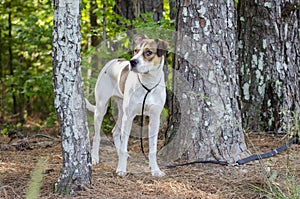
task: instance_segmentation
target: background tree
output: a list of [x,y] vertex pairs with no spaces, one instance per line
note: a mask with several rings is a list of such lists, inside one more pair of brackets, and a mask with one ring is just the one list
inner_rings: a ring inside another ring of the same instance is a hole
[[127,19],[132,20],[136,18],[137,17],[141,16],[142,13],[146,13],[151,12],[153,15],[153,19],[156,23],[157,22],[163,17],[163,10],[164,4],[163,0],[154,0],[150,1],[136,0],[116,0],[115,11],[118,14]]
[[176,0],[169,0],[170,15],[170,17],[172,25],[174,25],[175,20],[176,18],[176,13],[177,15],[176,11],[177,11],[176,5],[177,7],[176,2]]
[[69,194],[79,189],[83,189],[85,185],[91,185],[91,167],[90,146],[89,135],[87,127],[85,103],[84,102],[83,85],[81,77],[80,60],[80,44],[81,40],[80,27],[80,0],[54,0],[54,16],[53,39],[53,72],[54,82],[55,104],[60,124],[60,132],[62,139],[62,143],[63,167],[61,171],[60,176],[56,185],[56,192],[63,194]]
[[235,48],[236,30],[234,2],[230,0],[222,1],[216,0],[212,3],[211,1],[177,1],[178,5],[178,14],[176,24],[176,31],[177,31],[174,72],[173,89],[176,98],[180,103],[179,115],[175,110],[173,116],[176,123],[180,123],[178,128],[170,143],[161,151],[167,160],[185,157],[189,160],[197,159],[204,160],[224,160],[229,162],[233,162],[249,154],[248,153],[241,125],[241,119],[239,103],[239,92]]
[[296,121],[299,121],[300,101],[300,61],[299,57],[300,41],[299,29],[300,27],[300,1],[272,0],[267,2],[263,1],[255,1],[239,0],[238,7],[239,21],[238,37],[239,43],[238,48],[243,109],[242,110],[244,127],[251,130],[274,131],[283,131],[287,130],[288,126],[296,126]]

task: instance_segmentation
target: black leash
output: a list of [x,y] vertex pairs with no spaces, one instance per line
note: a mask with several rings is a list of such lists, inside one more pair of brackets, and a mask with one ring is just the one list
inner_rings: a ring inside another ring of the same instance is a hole
[[138,79],[143,88],[144,88],[147,92],[144,97],[142,105],[142,111],[140,127],[141,127],[140,130],[140,137],[141,149],[144,156],[148,161],[148,158],[145,153],[144,151],[143,142],[143,130],[144,114],[145,102],[147,97],[149,93],[159,85],[161,81],[161,78],[159,81],[156,85],[151,88],[150,89],[143,84],[140,79],[138,75]]
[[226,166],[233,165],[239,166],[247,163],[253,161],[257,160],[262,159],[268,158],[276,155],[286,150],[293,144],[299,144],[299,135],[297,134],[294,136],[293,136],[287,144],[282,145],[282,146],[267,153],[261,154],[252,155],[246,158],[244,158],[235,162],[236,163],[231,164],[225,161],[212,160],[208,160],[200,161],[200,160],[189,162],[171,165],[165,165],[165,167],[170,168],[175,168],[177,167],[190,165],[200,163],[209,163],[222,165]]
[[295,137],[294,135],[293,138],[286,144],[285,144],[278,148],[267,153],[262,154],[254,155],[248,157],[237,161],[237,165],[242,165],[251,161],[255,161],[256,160],[268,158],[276,155],[286,150],[293,144],[298,144],[299,142],[299,137],[298,133]]

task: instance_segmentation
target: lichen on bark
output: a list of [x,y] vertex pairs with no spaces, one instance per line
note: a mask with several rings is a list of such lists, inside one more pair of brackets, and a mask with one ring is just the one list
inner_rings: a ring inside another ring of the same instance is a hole
[[239,16],[238,21],[239,26],[238,39],[240,44],[238,49],[240,72],[240,80],[242,88],[242,113],[244,128],[256,131],[263,131],[288,132],[286,126],[295,125],[294,121],[299,120],[299,117],[292,113],[299,113],[300,103],[299,83],[300,69],[300,60],[298,56],[300,47],[299,22],[300,9],[287,9],[295,3],[296,8],[299,2],[295,1],[290,2],[283,0],[270,0],[269,2],[240,0],[238,6],[238,12]]

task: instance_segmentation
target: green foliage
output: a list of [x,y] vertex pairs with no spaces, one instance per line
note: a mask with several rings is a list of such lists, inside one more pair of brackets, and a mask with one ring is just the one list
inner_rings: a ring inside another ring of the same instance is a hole
[[23,125],[20,123],[15,124],[17,125],[11,125],[13,124],[5,123],[7,124],[3,124],[0,129],[0,134],[2,135],[6,135],[10,132],[20,132],[22,135],[23,129]]
[[47,118],[45,119],[45,123],[46,127],[50,128],[55,126],[55,125],[57,121],[57,114],[55,112],[51,112]]
[[238,0],[235,0],[235,8],[239,7],[238,6]]
[[[53,104],[52,69],[51,45],[52,41],[52,19],[53,13],[51,0],[15,1],[3,0],[0,9],[1,14],[0,21],[0,41],[3,50],[0,50],[1,82],[2,85],[1,90],[1,100],[4,105],[1,110],[2,114],[7,115],[11,114],[15,111],[23,116],[26,111],[30,114],[37,114],[42,117],[54,111]],[[12,49],[12,65],[8,64],[10,55],[8,49]],[[11,25],[11,37],[9,37],[9,28]],[[11,16],[11,21],[9,21],[9,13]]]
[[1,129],[1,134],[3,135],[7,134],[7,132],[11,129],[13,129],[13,126],[9,124],[7,124],[3,125],[3,127]]

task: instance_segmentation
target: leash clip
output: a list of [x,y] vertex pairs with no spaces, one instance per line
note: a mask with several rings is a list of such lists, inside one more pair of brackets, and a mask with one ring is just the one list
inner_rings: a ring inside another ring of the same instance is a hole
[[232,167],[236,166],[240,166],[241,165],[237,162],[233,163],[228,163],[227,166],[234,166]]

